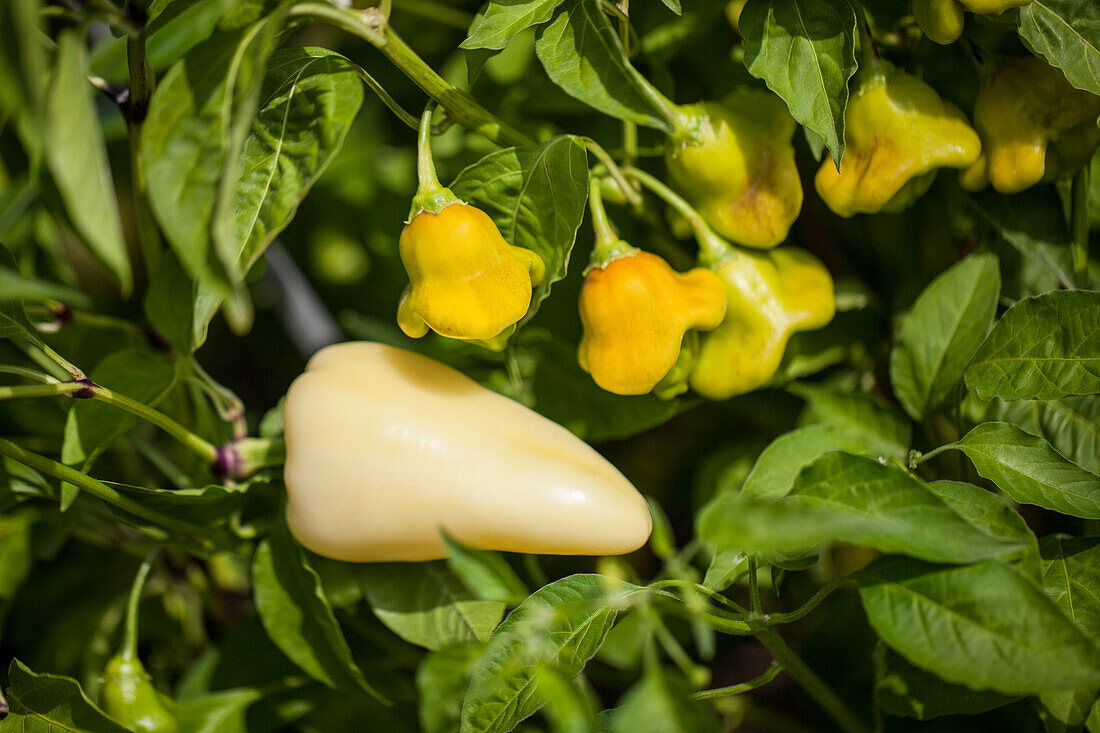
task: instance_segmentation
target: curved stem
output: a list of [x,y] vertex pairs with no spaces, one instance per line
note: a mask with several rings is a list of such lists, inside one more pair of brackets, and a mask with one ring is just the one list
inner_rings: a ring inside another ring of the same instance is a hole
[[359,65],[350,61],[361,80],[383,103],[386,107],[406,125],[414,130],[418,130],[418,121],[416,117],[401,107],[373,76]]
[[91,392],[91,398],[120,408],[160,428],[208,463],[215,461],[218,452],[215,446],[186,428],[168,416],[142,403],[98,385],[89,385]]
[[1072,256],[1075,284],[1077,288],[1085,289],[1089,287],[1088,271],[1090,226],[1089,213],[1090,167],[1087,163],[1072,180],[1071,201]]
[[58,380],[51,376],[42,372],[28,368],[10,365],[0,365],[0,373],[6,373],[11,374],[47,384],[57,383]]
[[693,698],[699,700],[738,695],[757,689],[773,681],[783,669],[779,664],[773,661],[764,673],[748,681],[730,686],[701,691],[694,693]]
[[804,617],[814,610],[822,601],[843,584],[852,580],[848,577],[842,577],[829,582],[815,593],[804,605],[794,611],[786,613],[776,613],[764,615],[764,621],[769,625],[774,625],[793,622]]
[[700,247],[700,259],[712,264],[721,261],[735,251],[732,246],[715,233],[698,212],[684,199],[659,180],[642,170],[632,167],[624,169],[624,174],[636,180],[666,202],[688,221],[694,232]]
[[440,183],[437,175],[431,150],[432,125],[431,121],[436,105],[430,102],[422,114],[418,129],[417,160],[418,187],[411,203],[408,221],[424,210],[435,214],[447,206],[456,203],[462,203],[451,191]]
[[589,177],[589,199],[588,203],[595,235],[595,243],[590,258],[589,269],[596,268],[603,268],[612,261],[619,258],[636,254],[638,250],[620,239],[613,229],[607,216],[603,203],[601,187],[603,179],[594,175]]
[[583,137],[581,139],[587,148],[605,167],[609,176],[613,179],[629,203],[636,208],[642,206],[644,202],[640,194],[627,181],[621,169],[611,156],[601,145],[591,138]]
[[125,661],[133,661],[137,659],[138,617],[141,597],[151,568],[162,545],[158,543],[148,553],[139,567],[131,588],[127,604],[123,642],[120,655]]

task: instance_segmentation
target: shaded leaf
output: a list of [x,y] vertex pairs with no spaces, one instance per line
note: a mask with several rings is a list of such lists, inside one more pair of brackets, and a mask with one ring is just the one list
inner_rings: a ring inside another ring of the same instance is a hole
[[892,716],[911,717],[922,721],[946,715],[976,715],[1008,704],[1019,698],[990,691],[976,691],[946,682],[935,675],[911,664],[903,657],[881,644],[875,655],[875,694],[877,702],[884,712]]
[[722,729],[712,707],[705,702],[692,699],[693,688],[683,676],[662,668],[649,668],[639,682],[626,692],[619,706],[609,712],[609,725],[611,733],[636,733],[640,731],[661,731],[665,733],[715,733]]
[[196,293],[195,286],[173,253],[164,251],[153,275],[144,299],[144,310],[151,326],[181,354],[190,354],[193,349],[193,328]]
[[68,286],[23,275],[16,271],[5,268],[0,268],[0,301],[57,300],[74,307],[87,307],[91,304],[91,300],[87,294]]
[[498,601],[512,605],[516,605],[529,595],[528,589],[505,559],[499,552],[472,548],[462,544],[444,531],[444,540],[448,550],[447,563],[451,570],[472,593],[481,600]]
[[809,404],[811,417],[826,423],[834,425],[860,437],[873,452],[883,455],[902,457],[906,455],[911,439],[911,425],[900,413],[886,406],[879,400],[870,394],[855,392],[844,392],[828,386],[806,383],[795,383],[787,387],[788,391],[805,399]]
[[176,707],[175,711],[180,733],[247,733],[246,711],[251,705],[263,697],[263,693],[255,689],[244,688],[223,690],[180,702]]
[[1061,69],[1073,86],[1100,95],[1100,6],[1093,2],[1081,2],[1077,0],[1034,0],[1020,9],[1018,28],[1021,38],[1032,51],[1043,57],[1052,65]]
[[46,674],[36,674],[18,660],[13,660],[8,670],[9,686],[5,691],[11,711],[8,717],[0,721],[0,731],[19,731],[23,733],[59,733],[67,731],[78,731],[82,733],[127,733],[125,729],[110,719],[91,702],[74,679],[68,677]]
[[484,649],[482,645],[475,644],[444,647],[427,655],[420,664],[416,673],[416,685],[419,697],[418,716],[424,733],[452,733],[458,728],[463,697],[469,684],[472,668]]
[[1061,610],[1093,638],[1100,640],[1100,537],[1074,538],[1055,535],[1044,537],[1040,545],[1043,565],[1042,580],[1043,589]]
[[1014,423],[1031,433],[1047,440],[1058,452],[1092,473],[1100,473],[1100,395],[1066,397],[1059,400],[1001,402],[995,406],[993,413],[998,419]]

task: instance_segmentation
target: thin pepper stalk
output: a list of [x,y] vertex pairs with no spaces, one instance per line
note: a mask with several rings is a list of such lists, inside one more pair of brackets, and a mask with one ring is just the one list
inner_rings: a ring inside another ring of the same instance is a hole
[[421,116],[418,132],[417,161],[418,188],[412,200],[407,224],[421,211],[437,213],[449,205],[463,202],[446,187],[441,184],[437,175],[431,148],[432,125],[431,120],[436,105],[429,103]]
[[1090,226],[1089,213],[1090,167],[1086,164],[1072,180],[1071,199],[1072,258],[1075,284],[1077,288],[1085,289],[1089,287],[1088,271]]
[[700,248],[700,259],[708,264],[718,263],[735,250],[712,229],[695,209],[684,199],[656,178],[637,168],[625,168],[623,174],[636,180],[666,202],[686,220],[692,228]]
[[601,184],[601,179],[597,176],[591,176],[589,180],[589,205],[595,237],[595,244],[592,251],[589,265],[586,271],[596,268],[602,268],[612,261],[621,257],[635,255],[638,250],[620,239],[612,227],[606,213],[603,203]]

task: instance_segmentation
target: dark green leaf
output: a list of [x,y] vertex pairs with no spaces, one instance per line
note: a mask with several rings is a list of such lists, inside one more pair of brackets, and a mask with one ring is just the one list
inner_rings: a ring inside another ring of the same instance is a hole
[[1011,568],[993,561],[962,567],[938,567],[899,557],[878,560],[862,572],[860,593],[869,621],[884,641],[917,665],[948,681],[977,690],[994,690],[1010,696],[1100,684],[1100,648],[1075,626],[1036,585]]
[[483,650],[483,645],[459,645],[440,649],[427,655],[419,665],[416,675],[416,684],[419,697],[418,713],[423,733],[452,733],[458,728],[463,697],[469,684],[473,666]]
[[493,634],[485,651],[474,668],[470,686],[463,703],[461,733],[502,733],[510,730],[541,707],[544,701],[538,690],[536,675],[539,668],[547,665],[557,667],[567,674],[576,675],[595,654],[630,596],[641,591],[638,587],[599,575],[577,574],[546,585],[530,596],[508,616]]
[[1005,313],[978,351],[966,372],[966,384],[983,398],[998,397],[1005,399],[1054,399],[1069,395],[1100,393],[1100,300],[1100,292],[1084,291],[1055,291],[1018,302]]
[[850,432],[846,428],[827,423],[818,423],[799,428],[783,434],[770,443],[760,455],[741,488],[742,495],[755,497],[782,496],[788,493],[800,471],[828,452],[841,451],[853,454],[875,454],[862,436]]
[[882,644],[875,654],[876,670],[875,695],[879,705],[886,714],[926,720],[945,715],[976,715],[1010,703],[1018,698],[989,691],[974,691],[962,686],[945,682],[938,677],[909,663],[903,657]]
[[994,413],[999,419],[1016,424],[1033,434],[1045,439],[1061,454],[1092,473],[1100,473],[1100,395],[1064,397],[1059,400],[1001,402],[994,407]]
[[712,707],[705,702],[693,700],[691,696],[693,691],[688,681],[680,675],[661,668],[653,668],[648,670],[641,680],[624,695],[620,705],[609,713],[610,732],[615,733],[637,733],[641,731],[661,731],[665,733],[717,733],[721,728]]
[[214,526],[223,524],[231,518],[232,512],[241,506],[247,497],[247,492],[254,482],[231,486],[224,486],[213,484],[198,488],[161,489],[131,485],[107,481],[106,483],[125,495],[140,502],[145,507],[187,521],[204,526]]
[[40,0],[11,0],[0,4],[0,112],[10,115],[29,158],[36,163],[40,159],[42,145],[41,128],[44,111],[44,93],[47,87],[48,63],[44,46],[39,41],[43,32]]
[[124,295],[132,288],[132,275],[102,130],[93,103],[94,91],[86,78],[88,71],[84,38],[74,31],[66,31],[59,36],[57,59],[46,100],[45,150],[53,180],[64,202],[69,219],[83,240],[117,277]]
[[[1022,194],[1007,196],[990,191],[975,194],[971,201],[979,216],[995,229],[1001,238],[1026,258],[1026,264],[1042,277],[1032,275],[1029,279],[1038,281],[1036,291],[1024,287],[1025,295],[1043,292],[1059,287],[1072,287],[1073,283],[1068,255],[1070,237],[1059,193],[1053,185],[1035,186]],[[1021,272],[1020,280],[1026,279]],[[1032,283],[1020,283],[1025,286]]]
[[991,481],[1019,502],[1036,505],[1074,516],[1100,519],[1100,477],[1085,470],[1062,457],[1044,439],[1028,434],[1013,424],[998,422],[987,422],[977,426],[951,447],[965,452],[983,477]]
[[786,102],[795,120],[823,138],[835,161],[842,160],[845,143],[845,111],[848,99],[848,81],[857,69],[855,50],[856,17],[851,5],[843,0],[749,0],[741,14],[738,26],[744,40],[746,66],[752,75],[761,79]]
[[540,28],[535,47],[536,54],[552,81],[573,97],[610,116],[667,131],[668,124],[645,95],[638,73],[630,64],[619,38],[611,26],[598,0],[564,0],[557,9],[552,20]]
[[571,252],[583,217],[587,198],[587,154],[583,143],[574,136],[560,136],[540,145],[508,148],[491,153],[462,171],[450,187],[456,195],[479,206],[493,218],[505,240],[514,245],[534,251],[542,258],[546,274],[534,293],[531,306],[521,325],[534,316],[540,303],[548,296],[552,285],[565,277]]
[[34,513],[27,511],[0,514],[0,604],[7,600],[13,599],[18,588],[30,572],[33,562],[31,532],[35,517]]
[[13,660],[8,670],[9,686],[5,691],[12,713],[0,723],[0,731],[18,731],[22,733],[60,733],[68,731],[83,733],[126,733],[126,729],[111,720],[88,699],[76,681],[68,677],[46,674],[37,674],[17,660]]
[[194,312],[196,294],[194,285],[172,252],[164,252],[161,257],[144,299],[144,309],[150,324],[160,334],[181,354],[192,353]]
[[966,521],[987,536],[1025,547],[1025,557],[1032,564],[1027,568],[1038,577],[1038,564],[1039,550],[1038,541],[1023,519],[1000,495],[967,483],[945,480],[928,483],[924,486]]
[[505,559],[499,552],[475,549],[462,544],[444,532],[444,538],[448,551],[447,563],[451,570],[472,593],[481,600],[498,601],[515,606],[530,594],[528,589]]
[[1042,580],[1043,588],[1059,608],[1088,634],[1100,640],[1100,537],[1072,538],[1056,535],[1044,537],[1040,545],[1043,565]]
[[806,383],[796,383],[788,386],[788,391],[801,397],[809,403],[811,418],[839,427],[863,440],[870,450],[880,455],[903,457],[907,454],[911,438],[911,425],[900,413],[886,406],[872,395],[858,392],[844,392],[832,387]]
[[920,421],[948,402],[966,366],[992,326],[1000,290],[1000,277],[998,259],[989,253],[971,256],[942,273],[919,296],[912,309],[903,321],[898,341],[890,355],[890,377],[898,400],[915,420]]
[[715,550],[740,550],[744,552],[793,554],[829,542],[848,542],[935,561],[968,562],[1020,553],[1026,548],[1022,542],[987,533],[985,527],[967,521],[915,477],[899,467],[839,452],[825,455],[800,473],[789,495],[783,499],[755,499],[729,494],[717,497],[700,513],[699,534]]
[[330,605],[323,593],[319,578],[287,531],[281,528],[259,544],[253,562],[254,599],[258,613],[269,638],[296,664],[313,678],[333,688],[364,690],[376,696],[354,659]]
[[248,733],[246,714],[248,707],[263,697],[263,693],[259,690],[246,688],[225,690],[194,698],[179,703],[175,711],[180,733]]
[[505,48],[513,37],[529,27],[540,25],[550,19],[554,11],[563,0],[491,0],[470,26],[469,34],[459,47],[465,49],[485,49],[500,50]]
[[1030,49],[1061,70],[1075,87],[1100,95],[1100,5],[1094,2],[1082,2],[1078,0],[1034,0],[1020,9],[1018,24],[1019,34]]

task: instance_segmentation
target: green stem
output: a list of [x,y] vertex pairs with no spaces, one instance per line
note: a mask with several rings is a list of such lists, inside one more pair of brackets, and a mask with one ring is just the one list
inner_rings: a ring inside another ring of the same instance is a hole
[[715,233],[699,213],[684,199],[659,180],[642,170],[632,167],[624,169],[625,175],[636,180],[666,202],[688,221],[694,232],[700,248],[700,259],[708,264],[715,264],[727,258],[735,251],[732,246]]
[[147,578],[161,546],[159,542],[149,552],[144,559],[137,572],[131,588],[127,604],[124,632],[123,643],[120,653],[121,658],[126,661],[134,661],[138,659],[137,649],[138,631],[138,619],[140,602]]
[[609,176],[614,180],[626,200],[635,208],[640,207],[645,203],[637,190],[629,184],[620,168],[608,152],[593,139],[585,137],[582,140],[587,148],[605,167]]
[[418,187],[416,193],[412,199],[408,221],[423,211],[438,213],[447,206],[461,202],[450,190],[442,185],[438,178],[431,149],[432,125],[431,121],[435,107],[435,103],[429,103],[422,114],[418,130],[417,161]]
[[418,119],[403,108],[393,98],[371,74],[353,62],[349,62],[353,65],[361,80],[383,103],[394,114],[406,125],[414,130],[418,130],[419,126]]
[[28,385],[0,386],[0,400],[42,397],[64,395],[71,395],[75,392],[87,387],[79,382],[51,382],[42,384]]
[[773,662],[763,674],[745,682],[725,687],[701,691],[694,693],[693,697],[698,700],[718,698],[743,694],[759,688],[773,681],[783,669],[778,663]]
[[211,463],[217,458],[218,452],[215,446],[186,428],[168,416],[142,403],[101,386],[92,384],[90,388],[92,393],[91,398],[122,409],[160,428],[205,461]]
[[789,623],[803,618],[816,608],[823,600],[835,590],[845,583],[852,580],[848,576],[832,580],[820,589],[802,606],[794,611],[786,613],[776,613],[768,614],[763,618],[768,625]]
[[10,365],[0,365],[0,373],[7,373],[33,380],[38,382],[50,384],[57,381],[54,377],[39,371],[28,368]]
[[1086,290],[1089,286],[1088,272],[1090,223],[1089,215],[1090,168],[1087,163],[1072,180],[1071,201],[1072,260],[1076,287]]
[[138,435],[137,431],[132,431],[127,437],[141,455],[150,463],[176,488],[189,488],[193,483],[191,477],[176,465],[155,446],[148,441]]
[[750,607],[753,613],[758,615],[762,613],[762,607],[759,588],[759,584],[757,566],[755,557],[751,555],[747,558],[748,570],[748,582],[750,593]]
[[147,197],[147,189],[141,151],[142,129],[153,90],[153,76],[146,56],[146,31],[143,27],[138,34],[127,36],[127,56],[130,84],[126,115],[128,126],[132,193],[137,236],[147,275],[151,278],[158,265],[162,247],[160,234]]
[[612,227],[606,213],[603,203],[601,187],[603,181],[597,176],[591,176],[589,180],[589,199],[588,203],[595,235],[595,242],[590,259],[589,269],[606,267],[613,260],[637,254],[638,250],[620,239]]
[[755,636],[771,653],[776,661],[825,711],[842,729],[851,733],[869,733],[869,730],[859,718],[836,694],[791,648],[773,628],[766,628],[756,631]]
[[949,443],[938,447],[926,453],[921,453],[914,451],[910,456],[908,463],[909,469],[914,469],[936,456],[945,451],[957,448],[956,443]]

